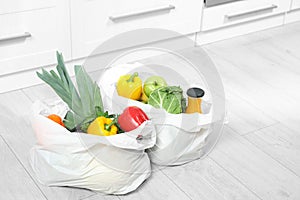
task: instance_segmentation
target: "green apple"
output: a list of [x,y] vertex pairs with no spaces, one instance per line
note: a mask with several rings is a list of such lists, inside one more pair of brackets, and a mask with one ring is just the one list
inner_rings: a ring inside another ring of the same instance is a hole
[[160,87],[167,86],[167,84],[163,77],[157,76],[152,76],[148,78],[147,78],[145,82],[144,83],[143,90],[147,97],[149,97],[150,94],[156,89]]

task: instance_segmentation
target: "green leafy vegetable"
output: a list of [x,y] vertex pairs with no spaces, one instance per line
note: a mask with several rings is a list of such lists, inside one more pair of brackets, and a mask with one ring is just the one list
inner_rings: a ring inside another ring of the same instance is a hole
[[122,133],[124,132],[120,127],[118,123],[118,115],[113,114],[109,114],[107,110],[106,112],[101,111],[100,107],[97,106],[95,107],[96,111],[95,109],[96,115],[96,117],[93,117],[87,118],[80,124],[78,129],[84,132],[87,132],[87,130],[92,121],[94,121],[95,118],[100,117],[102,116],[106,118],[110,118],[113,119],[114,124],[118,127],[118,133]]
[[183,92],[181,88],[177,86],[165,86],[157,89],[152,92],[149,97],[148,103],[156,108],[164,108],[168,113],[177,114],[184,112],[186,107],[186,101],[184,97],[183,96]]
[[73,112],[69,111],[68,111],[63,121],[65,125],[66,128],[71,131],[75,131],[76,127],[76,125]]
[[61,54],[57,52],[57,61],[58,63],[56,67],[58,74],[53,70],[50,71],[50,73],[43,69],[42,68],[42,73],[37,72],[38,77],[48,84],[57,94],[68,106],[70,110],[67,114],[64,120],[64,124],[68,130],[72,131],[81,126],[84,130],[86,127],[88,122],[89,122],[96,118],[99,114],[104,112],[100,89],[98,85],[94,82],[92,80],[82,66],[74,66],[78,92],[75,87],[66,69],[63,58]]

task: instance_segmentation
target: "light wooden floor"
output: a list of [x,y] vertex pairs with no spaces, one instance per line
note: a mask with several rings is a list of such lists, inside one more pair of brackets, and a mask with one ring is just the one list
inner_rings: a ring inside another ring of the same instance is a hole
[[267,200],[300,199],[300,55],[300,22],[289,25],[203,46],[217,66],[223,80],[229,105],[229,123],[225,128],[223,136],[217,146],[207,158],[181,166],[163,169],[158,171],[136,191],[128,195],[120,196],[104,196],[87,190],[62,187],[46,187],[38,183],[34,176],[28,162],[28,151],[36,142],[28,119],[30,106],[34,100],[54,96],[53,92],[45,85],[41,85],[0,95],[0,199],[65,199],[84,199],[88,200],[105,199],[172,199],[234,200],[262,199]]

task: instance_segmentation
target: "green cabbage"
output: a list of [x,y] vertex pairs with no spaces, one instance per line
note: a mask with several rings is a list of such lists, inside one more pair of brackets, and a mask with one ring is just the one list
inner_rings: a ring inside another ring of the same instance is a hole
[[178,86],[165,86],[157,89],[152,92],[149,97],[148,104],[149,104],[156,108],[164,108],[168,113],[177,114],[184,112],[185,112],[186,104],[186,100],[183,96],[183,92],[181,88]]

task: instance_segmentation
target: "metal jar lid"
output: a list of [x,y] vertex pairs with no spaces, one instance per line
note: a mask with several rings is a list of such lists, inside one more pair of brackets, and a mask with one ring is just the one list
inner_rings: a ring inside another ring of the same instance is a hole
[[193,88],[189,88],[187,91],[187,95],[190,97],[195,98],[199,98],[203,97],[205,93],[204,90],[200,89],[202,88],[197,88],[195,87]]

